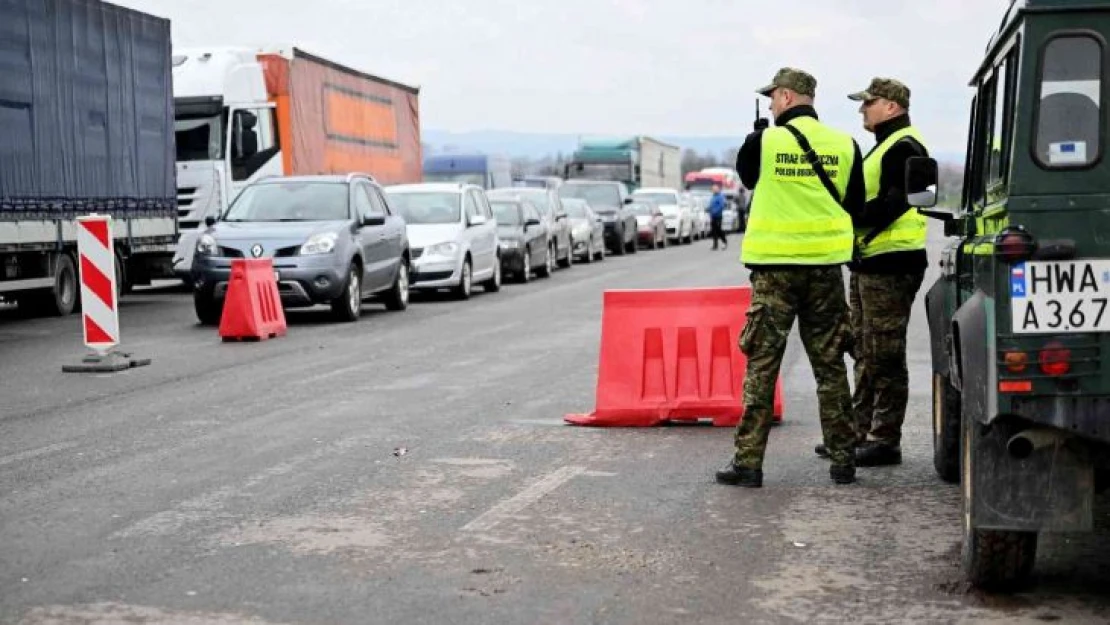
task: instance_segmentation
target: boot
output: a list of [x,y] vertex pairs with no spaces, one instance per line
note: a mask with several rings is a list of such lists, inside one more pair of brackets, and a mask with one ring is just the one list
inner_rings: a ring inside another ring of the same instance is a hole
[[821,444],[816,445],[814,450],[817,455],[823,458],[828,458],[829,456],[827,448],[825,444],[821,442]]
[[837,484],[853,484],[856,480],[856,471],[854,466],[832,465],[830,468],[830,478]]
[[901,464],[902,458],[900,446],[893,446],[877,442],[871,441],[857,448],[856,453],[856,462],[857,466],[869,467],[895,465]]
[[763,475],[761,469],[753,469],[737,466],[731,460],[726,467],[716,473],[716,479],[718,483],[749,488],[761,488]]

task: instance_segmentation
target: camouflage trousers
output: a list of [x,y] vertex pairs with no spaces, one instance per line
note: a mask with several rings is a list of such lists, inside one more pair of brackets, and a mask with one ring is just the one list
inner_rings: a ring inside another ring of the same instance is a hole
[[899,445],[908,401],[907,331],[911,310],[918,290],[923,280],[923,272],[918,273],[886,275],[853,273],[850,280],[850,300],[852,325],[858,356],[854,365],[855,389],[852,400],[856,421],[857,442],[870,440],[893,446]]
[[844,354],[848,352],[852,337],[841,267],[800,267],[783,270],[754,270],[751,277],[753,295],[745,326],[739,338],[739,349],[748,357],[743,393],[745,414],[735,433],[736,453],[734,463],[738,466],[756,469],[762,466],[773,418],[774,389],[794,319],[798,318],[800,336],[816,378],[820,421],[833,465],[854,466],[854,443],[855,429],[851,413],[851,394]]

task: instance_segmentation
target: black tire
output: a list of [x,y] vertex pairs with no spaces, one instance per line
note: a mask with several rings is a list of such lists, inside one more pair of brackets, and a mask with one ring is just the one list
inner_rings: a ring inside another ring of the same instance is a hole
[[958,392],[943,374],[933,373],[933,433],[934,467],[939,477],[947,483],[958,483],[960,479],[960,428],[961,420],[960,409],[961,399]]
[[358,263],[352,263],[349,268],[347,279],[341,294],[330,302],[333,319],[344,322],[353,322],[358,320],[361,314],[362,295],[361,290],[361,269]]
[[634,227],[630,239],[626,245],[626,248],[630,254],[636,254],[639,248],[638,239],[638,233]]
[[544,265],[536,270],[537,276],[543,278],[549,278],[553,272],[555,264],[555,251],[553,246],[548,246]]
[[531,252],[526,246],[524,253],[522,263],[522,270],[517,277],[517,281],[521,283],[526,283],[530,282],[532,273],[531,260]]
[[974,496],[974,467],[973,454],[968,452],[973,448],[976,424],[969,421],[962,426],[961,462],[963,505],[962,515],[964,532],[962,550],[962,566],[966,579],[974,586],[983,590],[1004,592],[1020,589],[1027,582],[1035,564],[1038,534],[1033,532],[976,529],[969,509]]
[[459,284],[453,289],[453,293],[456,299],[463,300],[470,300],[473,290],[473,272],[471,260],[468,256],[464,261],[462,268],[462,272]]
[[615,255],[622,256],[626,254],[626,248],[624,242],[625,233],[623,229],[617,234],[616,243],[613,248]]
[[207,294],[200,292],[194,292],[193,297],[195,313],[200,324],[208,326],[220,324],[223,308],[222,302],[215,299],[211,294]]
[[21,307],[25,305],[33,315],[52,316],[66,316],[73,313],[79,306],[80,291],[78,273],[72,256],[67,253],[63,253],[58,255],[53,274],[54,285],[48,290],[36,291],[20,298]]
[[384,306],[391,311],[405,311],[408,307],[410,296],[409,267],[407,261],[403,259],[398,269],[397,275],[391,288],[383,298]]
[[558,266],[565,269],[572,267],[573,263],[573,241],[568,239],[568,243],[566,256],[558,261]]
[[502,280],[501,258],[499,254],[495,258],[494,275],[482,284],[485,292],[491,293],[495,293],[501,290]]

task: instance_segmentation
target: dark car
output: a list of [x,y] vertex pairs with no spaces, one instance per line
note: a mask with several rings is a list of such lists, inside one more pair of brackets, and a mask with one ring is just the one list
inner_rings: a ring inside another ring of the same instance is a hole
[[528,200],[538,210],[547,229],[548,243],[552,248],[554,257],[560,267],[569,268],[573,263],[573,255],[571,229],[568,218],[559,196],[554,190],[544,188],[514,187],[497,189],[487,192],[487,196],[490,200],[506,198],[518,198]]
[[323,175],[264,179],[246,186],[219,220],[210,218],[199,237],[192,270],[195,311],[202,324],[214,324],[220,320],[233,260],[237,258],[271,258],[282,305],[287,308],[329,304],[335,317],[346,322],[359,319],[363,299],[379,297],[390,310],[405,310],[409,300],[409,250],[405,221],[391,210],[380,186],[368,175],[353,174],[345,176]]
[[608,248],[617,255],[636,252],[638,248],[637,243],[637,226],[635,216],[625,206],[631,201],[624,183],[613,181],[578,180],[573,179],[567,181],[559,187],[559,196],[566,198],[576,198],[585,200],[602,219],[604,225],[605,241]]
[[513,276],[520,282],[529,282],[533,270],[541,277],[549,277],[553,271],[555,262],[547,243],[548,235],[547,229],[537,208],[530,201],[514,198],[497,198],[489,200],[496,221],[501,250],[502,273]]

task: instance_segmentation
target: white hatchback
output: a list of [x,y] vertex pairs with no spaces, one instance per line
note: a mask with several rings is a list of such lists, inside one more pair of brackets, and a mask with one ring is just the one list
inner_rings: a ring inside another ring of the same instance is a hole
[[459,299],[469,299],[474,283],[480,283],[486,291],[495,292],[501,288],[501,264],[496,222],[484,191],[475,185],[460,183],[424,183],[385,187],[391,207],[405,219],[412,257],[410,283],[413,290],[451,289]]
[[666,188],[656,188],[645,187],[636,190],[632,195],[633,200],[650,204],[658,207],[664,215],[668,238],[679,243],[686,242],[692,242],[695,236],[696,226],[694,213],[677,190]]

